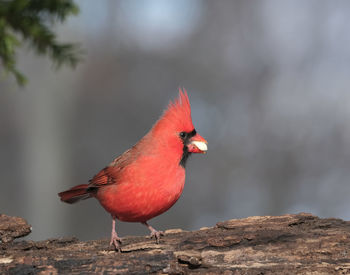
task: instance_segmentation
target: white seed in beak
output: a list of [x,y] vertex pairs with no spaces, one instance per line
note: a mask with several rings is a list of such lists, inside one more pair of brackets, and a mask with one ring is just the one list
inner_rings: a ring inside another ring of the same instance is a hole
[[207,151],[207,144],[205,142],[199,141],[192,141],[191,144],[195,145],[198,149],[204,152]]

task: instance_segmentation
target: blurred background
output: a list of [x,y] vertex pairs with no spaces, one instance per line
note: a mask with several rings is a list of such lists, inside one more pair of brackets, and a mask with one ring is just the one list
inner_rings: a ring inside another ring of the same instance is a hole
[[[221,220],[258,215],[276,215],[288,213],[309,212],[322,217],[335,217],[350,220],[350,169],[350,1],[280,1],[276,0],[252,1],[151,0],[145,1],[81,0],[76,2],[80,8],[80,13],[55,29],[61,41],[80,42],[86,51],[85,60],[74,71],[68,67],[55,72],[48,58],[35,56],[29,49],[23,49],[18,57],[19,69],[29,77],[29,84],[21,89],[12,78],[2,79],[0,85],[0,169],[1,178],[0,212],[25,218],[34,228],[29,238],[34,240],[74,235],[81,239],[96,239],[110,236],[111,218],[94,198],[71,206],[60,202],[57,193],[78,184],[85,183],[110,161],[137,142],[150,128],[160,115],[170,100],[176,97],[178,87],[185,87],[189,93],[194,124],[197,131],[210,142],[207,155],[193,155],[187,165],[187,179],[182,197],[169,211],[149,222],[157,229],[179,228],[190,230],[212,225]],[[132,234],[149,234],[143,225],[118,222],[117,229],[121,236]]]

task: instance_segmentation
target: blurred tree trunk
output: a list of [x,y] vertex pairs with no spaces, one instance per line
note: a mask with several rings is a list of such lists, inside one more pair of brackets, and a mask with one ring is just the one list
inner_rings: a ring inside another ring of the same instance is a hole
[[[117,253],[110,248],[107,240],[81,242],[74,238],[53,239],[37,242],[30,241],[12,242],[10,237],[3,238],[0,251],[0,274],[35,274],[40,273],[65,274],[70,273],[83,274],[94,273],[121,274],[150,273],[183,274],[191,273],[216,274],[221,273],[230,274],[344,274],[350,271],[350,259],[348,254],[350,250],[350,222],[346,222],[339,219],[322,219],[308,214],[302,213],[297,215],[251,217],[244,219],[220,222],[213,228],[203,228],[198,231],[190,232],[179,230],[168,230],[159,244],[147,237],[129,237],[123,238],[122,253]],[[23,222],[14,219],[9,226],[3,226],[9,222],[9,217],[2,215],[0,219],[0,237],[4,235],[5,229],[15,232],[14,228],[15,224],[22,229],[16,232],[28,233]],[[22,235],[17,233],[16,237]]]

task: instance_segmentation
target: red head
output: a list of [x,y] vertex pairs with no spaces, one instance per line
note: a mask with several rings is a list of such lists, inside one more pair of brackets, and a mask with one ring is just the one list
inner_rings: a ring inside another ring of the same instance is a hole
[[179,96],[174,102],[170,102],[167,108],[161,117],[154,126],[152,130],[153,135],[159,137],[161,141],[163,141],[168,148],[172,148],[182,156],[180,163],[183,167],[190,153],[205,153],[207,149],[207,141],[198,134],[197,134],[192,122],[191,113],[191,109],[189,99],[186,90],[183,91],[179,88]]

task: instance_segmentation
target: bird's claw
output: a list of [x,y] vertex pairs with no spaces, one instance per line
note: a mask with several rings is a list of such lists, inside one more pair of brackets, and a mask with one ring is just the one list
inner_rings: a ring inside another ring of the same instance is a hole
[[112,246],[113,245],[116,251],[121,252],[120,244],[122,243],[121,238],[119,238],[115,232],[113,233],[112,233],[111,237],[110,246]]
[[151,238],[155,237],[154,238],[156,239],[156,243],[159,244],[160,237],[163,236],[164,236],[164,232],[163,231],[159,231],[155,230],[151,232],[150,237]]

